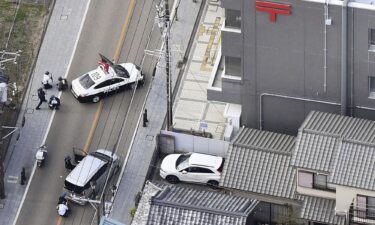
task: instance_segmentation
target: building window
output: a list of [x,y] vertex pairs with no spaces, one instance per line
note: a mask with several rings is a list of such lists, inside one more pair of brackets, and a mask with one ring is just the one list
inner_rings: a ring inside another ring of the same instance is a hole
[[227,9],[225,11],[225,27],[232,28],[242,29],[241,28],[241,11],[237,10]]
[[313,173],[308,172],[304,172],[300,171],[298,173],[298,185],[302,187],[313,188]]
[[371,219],[375,219],[375,197],[364,196],[362,195],[357,195],[357,203],[356,216],[362,218]]
[[370,46],[374,45],[375,47],[375,29],[370,29],[369,34],[369,42]]
[[335,191],[335,188],[328,184],[327,181],[327,175],[314,173],[305,171],[298,171],[298,184],[299,186],[308,188],[317,189],[328,191]]
[[325,175],[318,174],[314,174],[314,183],[313,187],[317,189],[327,189],[327,176]]
[[375,98],[375,76],[370,76],[369,79],[369,98]]
[[237,57],[235,57],[225,56],[225,75],[236,76],[241,76],[241,58]]

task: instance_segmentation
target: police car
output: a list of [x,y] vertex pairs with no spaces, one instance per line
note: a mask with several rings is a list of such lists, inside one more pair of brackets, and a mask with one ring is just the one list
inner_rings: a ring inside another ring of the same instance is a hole
[[144,75],[141,71],[140,68],[132,63],[115,64],[99,53],[101,57],[98,68],[91,71],[73,80],[71,87],[71,91],[75,97],[81,102],[91,102],[96,103],[106,96],[113,93],[127,89],[131,88],[135,88],[137,82],[142,85],[144,84]]

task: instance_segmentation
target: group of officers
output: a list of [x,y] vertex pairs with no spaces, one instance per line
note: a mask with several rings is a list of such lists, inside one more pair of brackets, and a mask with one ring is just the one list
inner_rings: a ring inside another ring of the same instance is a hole
[[[43,76],[42,83],[43,87],[39,88],[38,91],[39,104],[37,105],[36,110],[39,110],[42,103],[47,101],[45,97],[46,94],[44,90],[51,89],[53,86],[53,79],[52,74],[48,71],[46,71]],[[54,109],[58,110],[61,104],[60,100],[57,96],[53,95],[52,94],[48,102],[48,105],[50,109]],[[63,91],[63,90],[67,89],[68,85],[67,81],[65,78],[59,77],[58,80],[57,86],[59,91]]]

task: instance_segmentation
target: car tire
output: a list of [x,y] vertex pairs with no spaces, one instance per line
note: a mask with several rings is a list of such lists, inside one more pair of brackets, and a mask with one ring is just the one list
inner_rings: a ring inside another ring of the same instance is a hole
[[117,174],[119,172],[120,168],[119,164],[118,166],[117,164],[114,169],[114,173],[112,174]]
[[145,79],[146,79],[144,74],[141,75],[143,75],[143,79],[141,80],[139,80],[140,85],[142,85],[142,87],[145,83]]
[[166,179],[169,183],[173,184],[177,184],[179,181],[178,177],[171,175],[170,175],[166,177]]
[[217,189],[219,186],[219,182],[215,180],[211,180],[207,182],[207,185],[212,188],[215,189]]
[[101,96],[96,95],[98,96],[94,96],[92,99],[92,102],[95,103],[99,102],[101,100],[100,97]]

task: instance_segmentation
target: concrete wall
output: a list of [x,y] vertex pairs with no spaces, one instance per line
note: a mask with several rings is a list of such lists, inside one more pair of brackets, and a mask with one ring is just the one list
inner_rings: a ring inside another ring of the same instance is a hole
[[[299,126],[311,110],[317,110],[336,113],[340,113],[340,106],[323,103],[317,103],[293,99],[274,97],[265,97],[260,105],[260,96],[265,93],[336,103],[340,104],[341,60],[341,6],[335,5],[329,5],[329,16],[332,20],[332,25],[326,27],[326,36],[324,31],[325,27],[324,4],[320,3],[294,0],[281,1],[291,5],[291,15],[277,15],[276,22],[272,23],[269,19],[269,14],[255,10],[255,0],[233,0],[229,1],[223,0],[222,6],[237,10],[239,2],[241,3],[242,21],[241,39],[223,31],[222,47],[224,55],[241,55],[243,60],[243,78],[239,85],[227,80],[222,80],[222,94],[210,95],[211,100],[221,100],[230,101],[241,104],[243,112],[241,119],[242,124],[248,127],[259,128],[261,124],[260,117],[260,111],[262,111],[262,125],[264,129],[277,132],[281,132],[295,135]],[[375,120],[375,111],[356,108],[360,106],[375,109],[375,99],[368,99],[368,75],[375,75],[375,52],[369,52],[368,30],[375,27],[375,11],[349,7],[348,18],[348,95],[348,103],[352,104],[350,112],[355,116]],[[325,37],[327,57],[326,70],[324,68],[324,45]],[[242,48],[238,48],[238,41],[242,41]],[[324,77],[326,72],[326,84]],[[232,44],[235,39],[236,45]]]
[[375,191],[371,191],[343,186],[336,185],[336,208],[337,210],[348,211],[350,204],[354,201],[355,205],[356,203],[356,199],[357,195],[364,195],[366,196],[375,197]]
[[220,156],[225,158],[229,146],[229,142],[225,141],[207,138],[195,136],[192,135],[161,130],[161,134],[171,136],[173,136],[175,145],[174,151],[165,149],[161,149],[162,152],[168,154],[177,153],[181,153],[181,152],[185,153],[189,152],[202,153],[212,155]]

